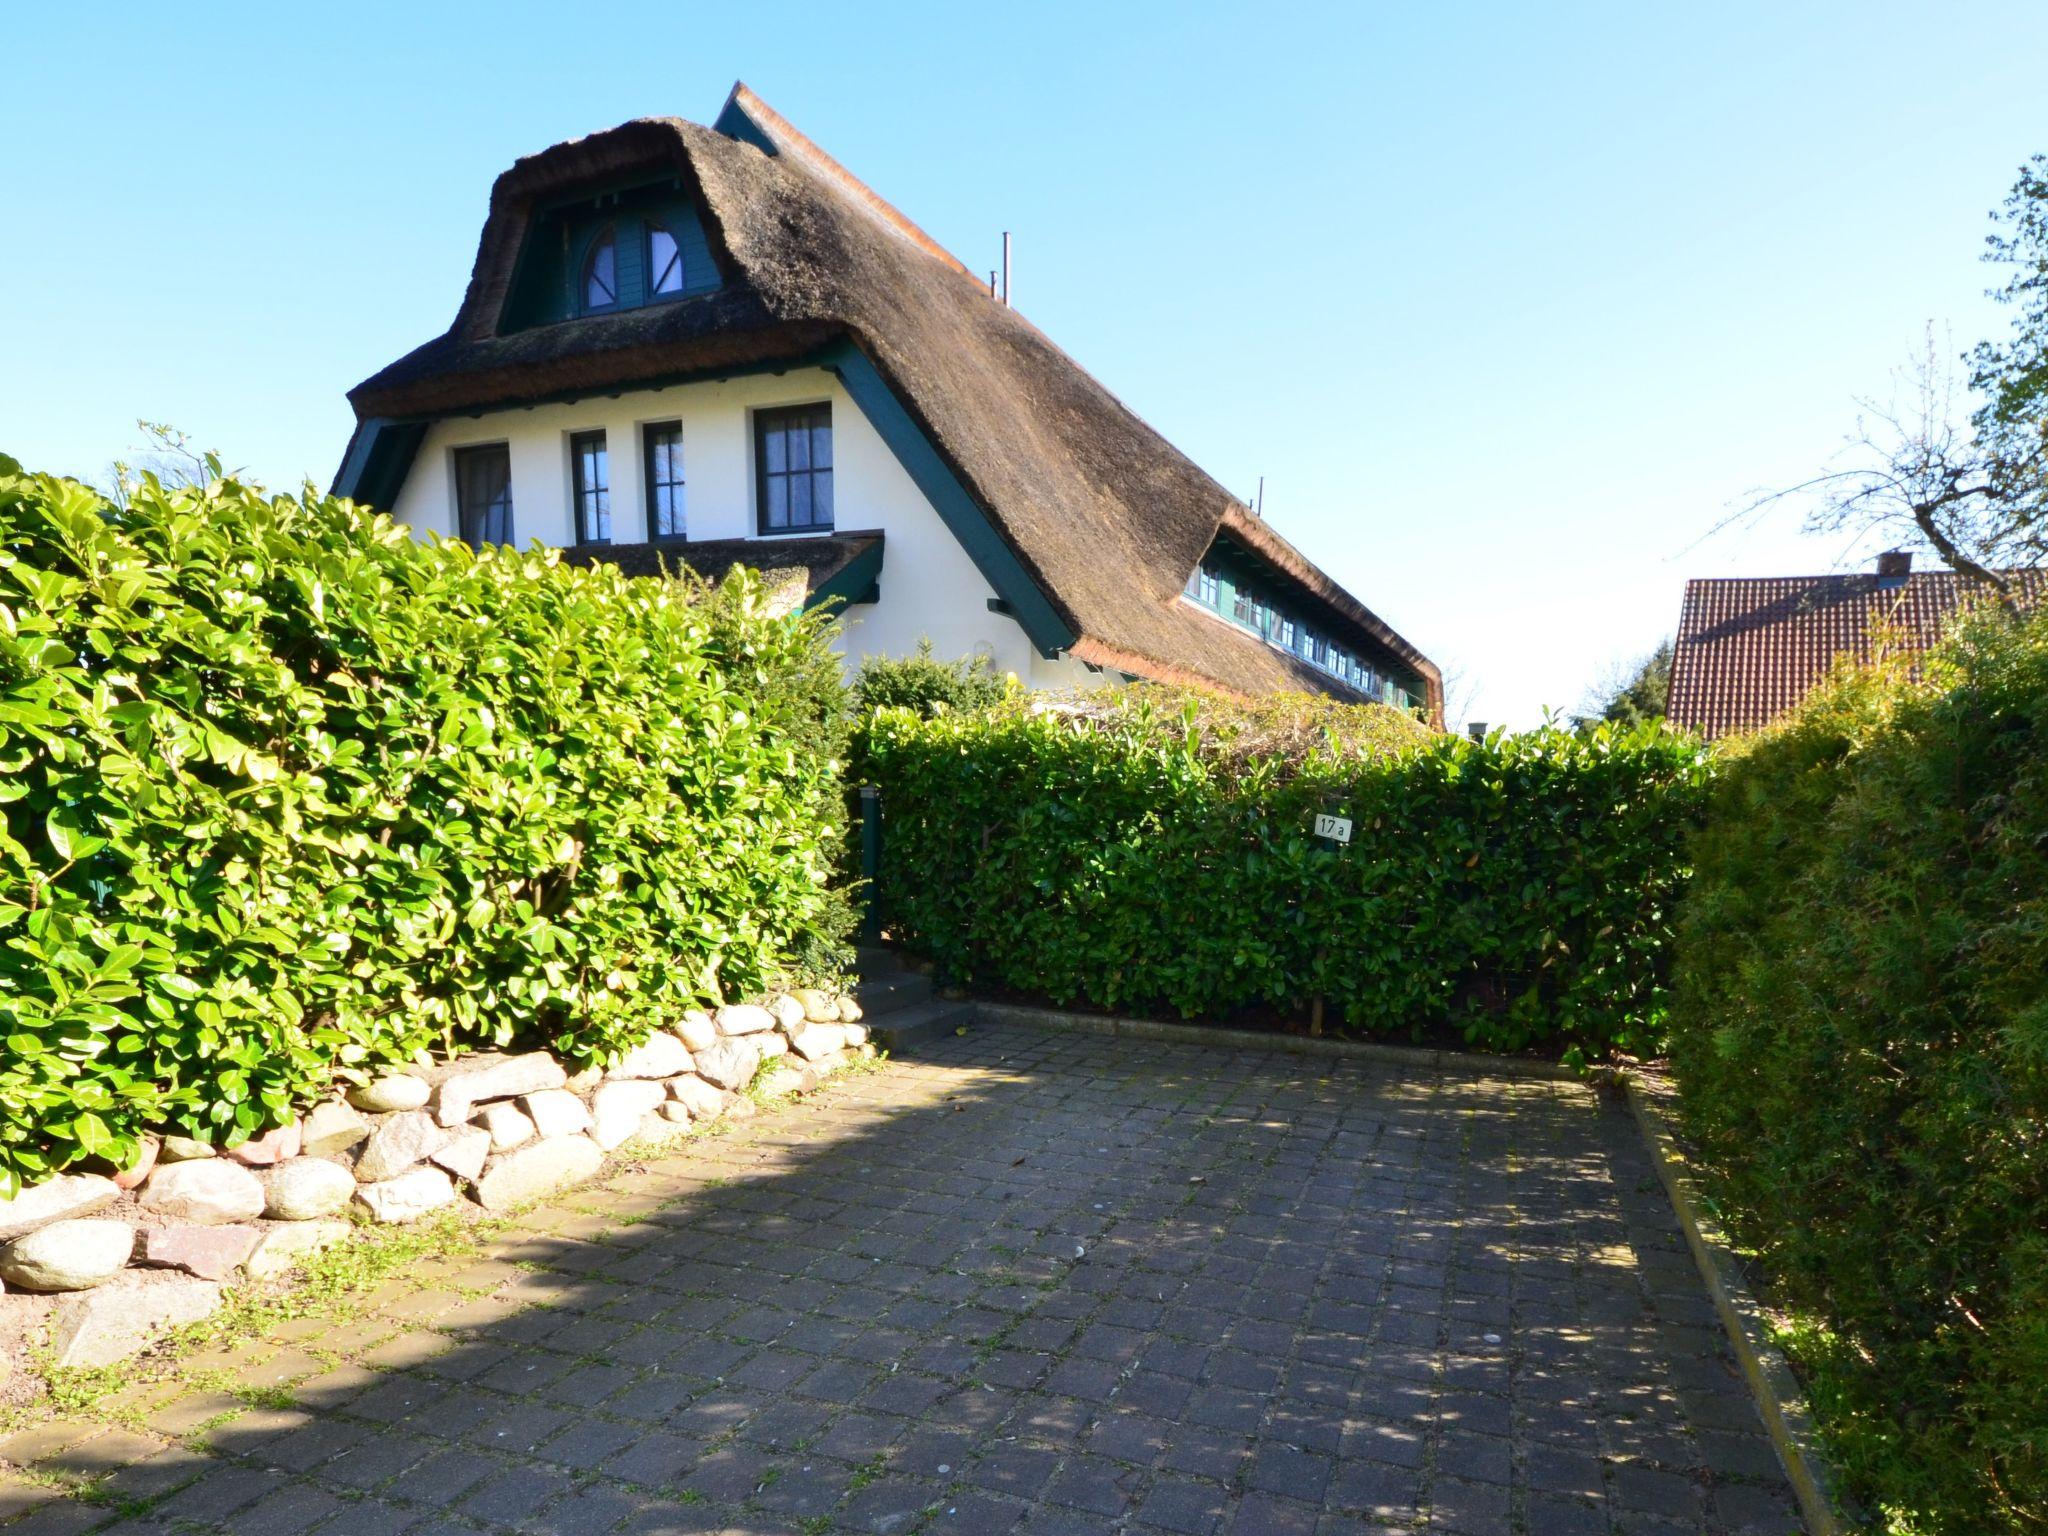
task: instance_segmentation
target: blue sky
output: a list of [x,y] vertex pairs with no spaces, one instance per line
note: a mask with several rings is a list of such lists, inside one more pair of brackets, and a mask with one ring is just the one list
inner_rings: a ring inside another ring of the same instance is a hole
[[1748,490],[1800,480],[1840,447],[1859,395],[1880,395],[1932,320],[1963,344],[2004,325],[1976,252],[2021,160],[2048,147],[2048,7],[2032,4],[1197,5],[431,5],[35,7],[9,20],[16,68],[1,99],[0,448],[36,466],[92,476],[136,441],[135,418],[169,420],[276,486],[329,478],[350,427],[345,388],[448,324],[465,283],[492,178],[518,155],[642,113],[709,119],[740,77],[973,266],[994,265],[1001,229],[1015,230],[1017,306],[1221,481],[1249,496],[1263,473],[1273,524],[1444,665],[1466,716],[1527,725],[1672,629],[1685,576],[1831,570],[1866,552],[1798,535],[1796,514],[1700,541]]

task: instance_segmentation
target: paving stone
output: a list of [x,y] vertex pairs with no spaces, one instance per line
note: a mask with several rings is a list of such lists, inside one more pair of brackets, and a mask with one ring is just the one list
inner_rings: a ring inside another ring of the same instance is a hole
[[[1184,1049],[1167,1058],[1149,1043],[980,1028],[807,1102],[522,1218],[486,1261],[426,1267],[376,1299],[371,1331],[330,1334],[352,1363],[295,1387],[304,1411],[252,1410],[217,1394],[146,1408],[153,1427],[185,1433],[214,1413],[239,1412],[218,1443],[244,1461],[164,1465],[156,1479],[197,1478],[188,1529],[272,1520],[280,1532],[334,1495],[321,1536],[497,1530],[650,1536],[803,1529],[1140,1533],[1596,1532],[1627,1531],[1768,1532],[1795,1509],[1740,1396],[1639,1138],[1624,1114],[1580,1086]],[[531,1140],[493,1157],[483,1180],[545,1144]],[[217,1477],[267,1470],[276,1480],[205,1491]],[[1635,1460],[1608,1473],[1599,1456],[1625,1443]],[[703,1043],[754,1053],[753,1034]]]

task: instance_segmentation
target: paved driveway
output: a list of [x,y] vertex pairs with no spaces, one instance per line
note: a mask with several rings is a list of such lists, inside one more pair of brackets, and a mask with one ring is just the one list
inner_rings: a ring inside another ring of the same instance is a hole
[[1100,1532],[1790,1532],[1798,1518],[1627,1112],[1574,1085],[990,1028],[575,1196],[458,1273],[441,1264],[384,1291],[369,1316],[342,1326],[313,1321],[212,1364],[216,1391],[129,1398],[146,1428],[53,1424],[0,1445],[0,1456],[58,1475],[102,1475],[92,1506],[16,1484],[9,1536],[63,1531],[321,1533]]

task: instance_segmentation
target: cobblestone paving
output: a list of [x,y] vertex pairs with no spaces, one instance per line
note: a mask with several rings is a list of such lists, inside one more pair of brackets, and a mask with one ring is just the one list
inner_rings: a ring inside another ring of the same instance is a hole
[[[198,1362],[244,1390],[127,1394],[132,1424],[51,1422],[0,1442],[0,1532],[36,1536],[104,1529],[126,1536],[506,1532],[658,1536],[726,1532],[1206,1533],[1787,1532],[1799,1521],[1630,1117],[1578,1085],[985,1028],[539,1210],[479,1259],[432,1266],[380,1292],[360,1320],[309,1326]],[[91,1479],[93,1502],[51,1495],[53,1479]]]

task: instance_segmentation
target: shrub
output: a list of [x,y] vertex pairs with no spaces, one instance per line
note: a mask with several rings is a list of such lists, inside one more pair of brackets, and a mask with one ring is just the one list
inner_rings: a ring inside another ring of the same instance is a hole
[[607,1059],[687,1004],[763,987],[801,956],[829,958],[841,936],[823,884],[842,832],[835,746],[843,726],[816,680],[831,663],[815,621],[768,618],[744,576],[715,595],[560,564],[550,553],[417,542],[401,527],[343,501],[265,496],[231,481],[178,492],[146,480],[124,507],[0,458],[0,1170],[8,1185],[93,1155],[125,1160],[143,1129],[160,1126],[233,1142],[275,1123],[331,1079],[418,1052],[534,1041],[584,1061]]
[[2048,621],[1978,620],[1916,679],[1900,664],[1841,674],[1788,723],[1731,752],[1696,847],[1697,876],[1683,907],[1672,1054],[1687,1114],[1731,1226],[1756,1251],[1798,1323],[1789,1340],[1851,1485],[1898,1531],[2033,1531],[2048,1503],[2048,962]]
[[[1385,1033],[1455,1023],[1471,1042],[1512,1050],[1550,1039],[1585,1050],[1644,1044],[1661,1016],[1669,907],[1683,872],[1681,841],[1704,770],[1700,748],[1654,731],[1538,732],[1474,742],[1434,734],[1377,705],[1378,726],[1302,749],[1243,753],[1235,747],[1260,716],[1204,730],[1197,707],[1162,713],[1144,689],[1079,717],[1019,703],[979,715],[921,720],[902,710],[876,716],[865,749],[884,796],[883,908],[893,932],[963,981],[1100,1006],[1217,1015],[1256,1005],[1299,1013],[1321,996],[1351,1027]],[[1356,830],[1350,847],[1322,843],[1310,830],[1318,811],[1349,816]]]
[[988,708],[1003,700],[1007,690],[1006,680],[995,673],[991,659],[983,654],[949,661],[936,660],[930,640],[925,638],[914,655],[903,657],[870,656],[864,659],[856,675],[853,688],[857,708],[863,715],[877,708],[906,708],[923,716],[967,712]]

